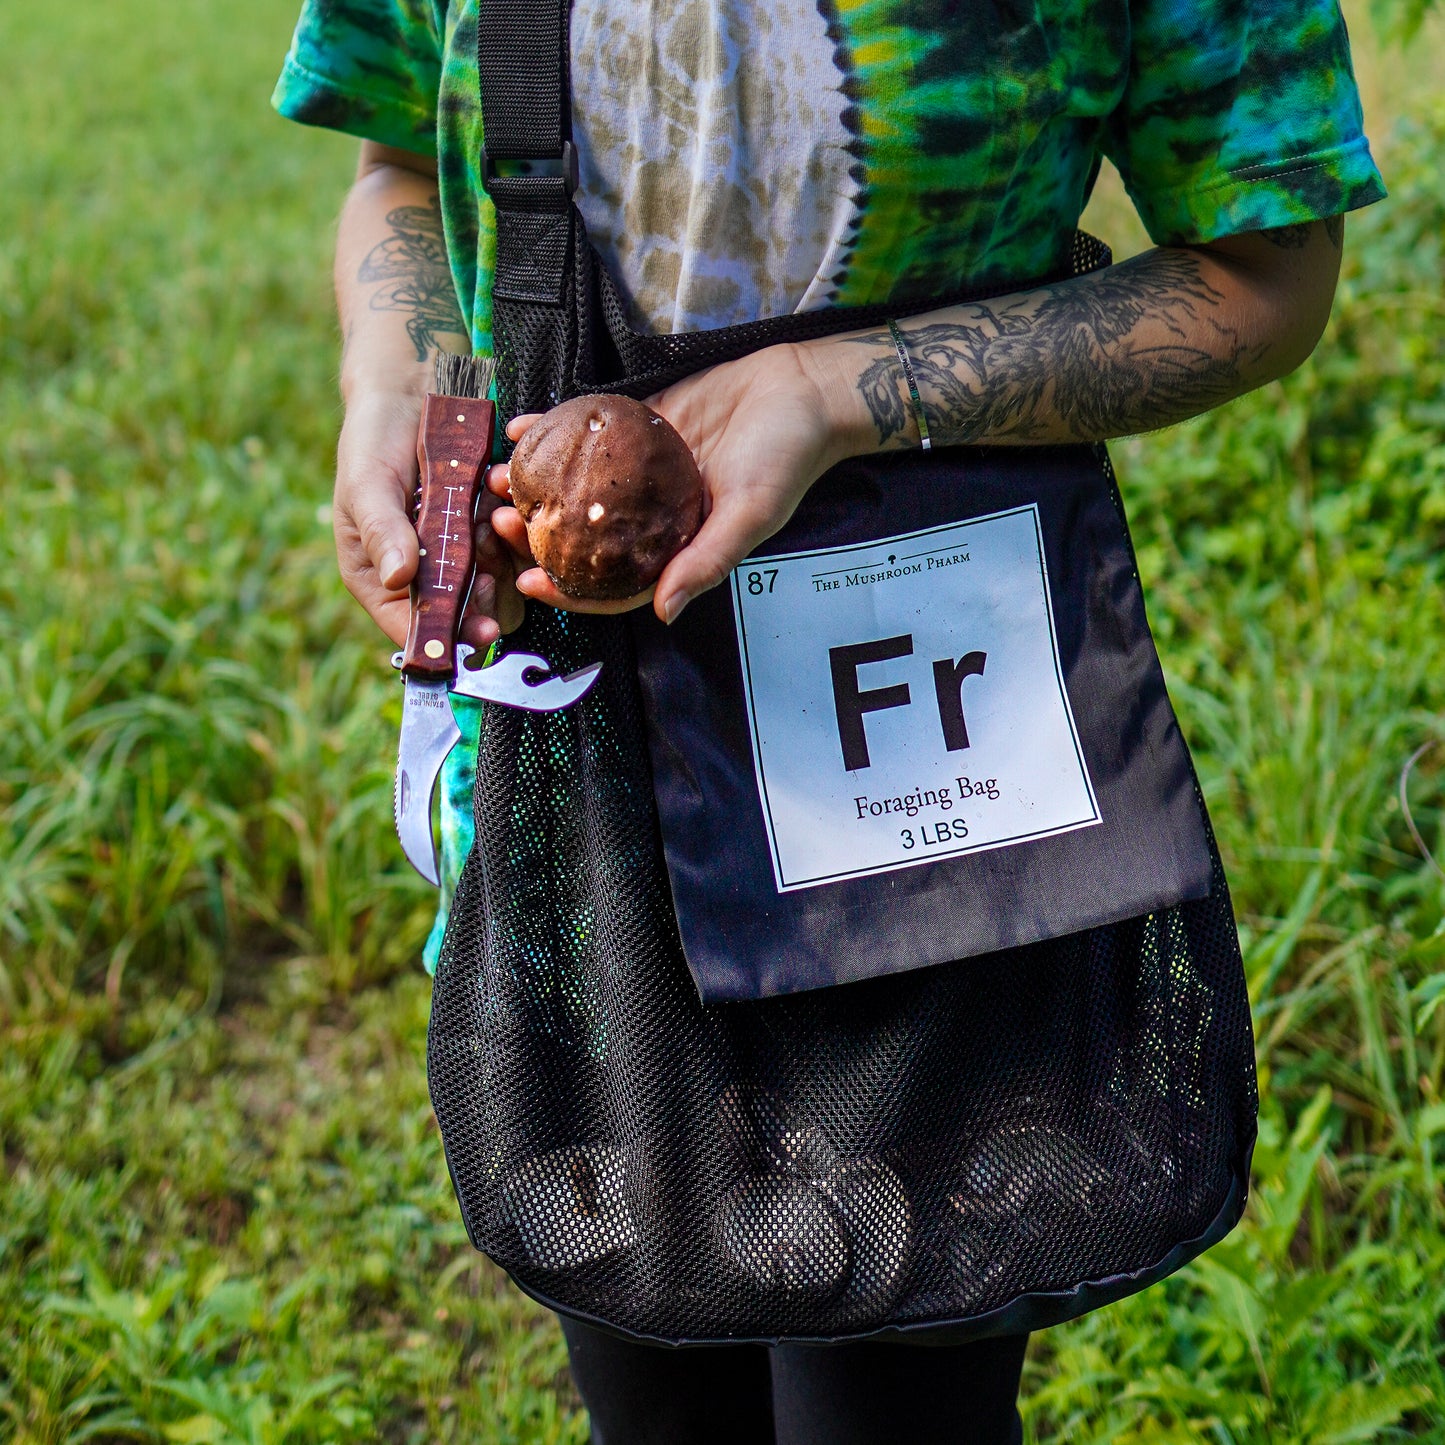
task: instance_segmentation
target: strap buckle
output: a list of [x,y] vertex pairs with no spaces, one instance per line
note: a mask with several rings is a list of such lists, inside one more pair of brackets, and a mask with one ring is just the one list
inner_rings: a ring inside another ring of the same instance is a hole
[[574,144],[570,139],[562,142],[561,157],[496,157],[489,153],[484,143],[481,149],[482,177],[484,188],[490,192],[492,182],[499,179],[506,179],[510,181],[535,179],[544,180],[557,178],[545,170],[534,175],[501,177],[496,169],[497,161],[524,162],[541,166],[554,165],[560,161],[560,174],[566,198],[571,200],[579,186],[579,170],[577,152]]

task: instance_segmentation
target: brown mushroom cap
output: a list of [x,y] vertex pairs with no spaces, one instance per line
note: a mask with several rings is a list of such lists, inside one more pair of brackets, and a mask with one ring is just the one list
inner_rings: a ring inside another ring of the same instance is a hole
[[702,479],[691,452],[674,427],[644,404],[623,396],[585,395],[560,404],[531,424],[512,455],[509,474],[512,498],[525,522],[532,554],[561,592],[580,599],[622,599],[638,595],[655,582],[668,561],[692,539],[702,522]]

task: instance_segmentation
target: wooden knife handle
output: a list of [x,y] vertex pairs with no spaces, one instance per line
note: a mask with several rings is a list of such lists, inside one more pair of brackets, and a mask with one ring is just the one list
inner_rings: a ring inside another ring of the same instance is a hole
[[401,667],[405,675],[431,680],[450,679],[455,674],[455,645],[462,612],[475,572],[475,553],[473,527],[482,473],[492,454],[494,404],[487,400],[428,394],[418,435],[419,503],[415,525],[421,551],[417,575],[412,587],[412,611]]

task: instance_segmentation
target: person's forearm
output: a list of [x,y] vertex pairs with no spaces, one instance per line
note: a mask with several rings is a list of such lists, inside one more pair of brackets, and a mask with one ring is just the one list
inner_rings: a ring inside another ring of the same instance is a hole
[[[958,306],[899,321],[933,443],[1044,444],[1098,441],[1170,425],[1210,409],[1293,369],[1311,352],[1326,319],[1339,263],[1340,225],[1315,223],[1194,248],[1161,248],[1092,274],[990,301]],[[920,435],[900,359],[886,327],[809,344],[811,362],[834,411],[840,456],[918,445]]]
[[470,353],[470,342],[458,308],[446,254],[436,179],[406,166],[387,162],[380,147],[368,147],[339,223],[335,265],[335,288],[344,341],[340,386],[348,401],[356,392],[425,392],[432,376],[431,354],[440,349]]

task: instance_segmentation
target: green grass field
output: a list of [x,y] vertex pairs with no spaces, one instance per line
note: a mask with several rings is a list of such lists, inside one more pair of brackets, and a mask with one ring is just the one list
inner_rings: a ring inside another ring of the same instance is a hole
[[[337,407],[328,247],[354,144],[277,121],[265,107],[295,4],[78,0],[56,10],[8,4],[0,18],[5,127],[0,157],[0,1055],[0,1438],[26,1442],[581,1442],[586,1436],[554,1328],[469,1249],[457,1218],[422,1078],[427,986],[416,962],[432,896],[400,859],[387,803],[400,700],[382,643],[333,577],[327,508]],[[1303,372],[1196,424],[1117,448],[1159,643],[1232,875],[1257,1022],[1264,1114],[1249,1219],[1228,1241],[1162,1287],[1034,1340],[1025,1384],[1032,1441],[1321,1445],[1409,1438],[1445,1442],[1445,885],[1418,852],[1399,799],[1405,760],[1445,732],[1445,193],[1438,171],[1445,121],[1428,76],[1445,47],[1437,27],[1404,52],[1363,45],[1362,70],[1393,199],[1349,224],[1347,274],[1325,346]],[[1445,744],[1421,758],[1408,784],[1414,824],[1445,858]],[[1116,195],[1104,194],[1091,219],[1130,244]]]

